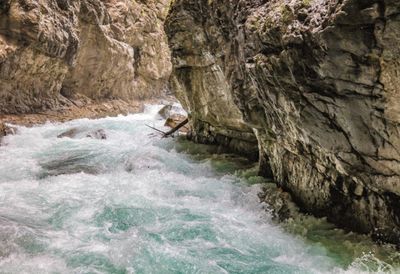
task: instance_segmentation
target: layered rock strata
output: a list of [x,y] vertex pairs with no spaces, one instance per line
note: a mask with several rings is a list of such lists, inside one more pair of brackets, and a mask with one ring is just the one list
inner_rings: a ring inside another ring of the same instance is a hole
[[[292,197],[306,211],[319,216],[327,216],[330,221],[352,230],[371,234],[379,240],[400,244],[400,38],[400,2],[395,0],[290,0],[234,0],[174,0],[166,25],[173,61],[173,76],[171,82],[178,98],[190,114],[194,128],[193,139],[203,142],[225,142],[226,146],[236,142],[254,143],[257,139],[260,155],[260,170],[267,175],[272,175],[281,188],[291,193]],[[250,146],[239,146],[244,151]]]
[[70,106],[77,95],[82,95],[94,100],[124,99],[125,100],[149,98],[159,95],[166,86],[171,70],[170,55],[163,28],[163,24],[170,0],[150,0],[146,1],[120,0],[3,0],[0,4],[0,114],[32,113],[50,109],[59,109],[65,106]]

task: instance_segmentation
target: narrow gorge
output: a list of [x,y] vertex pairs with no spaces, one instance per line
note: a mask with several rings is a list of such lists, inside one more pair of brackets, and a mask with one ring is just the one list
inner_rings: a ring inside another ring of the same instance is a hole
[[[0,8],[0,272],[11,273],[398,273],[400,268],[400,80],[400,2],[396,0],[17,0],[2,0]],[[157,133],[187,117],[189,121],[188,129],[172,138],[163,138]]]
[[277,1],[179,1],[174,1],[166,26],[173,57],[174,70],[172,78],[173,89],[192,117],[194,141],[224,144],[241,153],[254,153],[257,143],[260,153],[260,173],[272,176],[279,186],[288,191],[304,210],[319,216],[327,216],[330,221],[358,232],[371,233],[377,238],[400,244],[400,95],[399,91],[400,53],[399,37],[400,33],[400,4],[396,1]]

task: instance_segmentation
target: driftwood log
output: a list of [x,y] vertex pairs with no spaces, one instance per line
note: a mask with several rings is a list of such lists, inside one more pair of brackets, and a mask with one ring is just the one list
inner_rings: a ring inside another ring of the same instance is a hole
[[189,121],[187,117],[185,120],[184,120],[173,128],[167,132],[162,131],[154,127],[147,125],[146,126],[152,129],[158,131],[156,132],[162,133],[162,138],[166,138],[173,135],[176,132],[181,128],[185,126]]

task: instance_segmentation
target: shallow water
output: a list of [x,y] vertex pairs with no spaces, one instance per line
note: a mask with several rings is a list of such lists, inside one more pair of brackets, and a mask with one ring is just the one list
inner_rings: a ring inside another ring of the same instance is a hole
[[[149,136],[154,132],[144,124],[162,127],[162,121],[157,119],[158,106],[149,106],[145,113],[123,117],[94,120],[83,119],[61,124],[49,124],[32,128],[20,127],[17,135],[6,137],[0,149],[0,273],[327,273],[400,272],[394,262],[398,255],[392,249],[376,247],[364,237],[347,234],[330,226],[325,221],[305,216],[300,222],[277,225],[258,202],[257,194],[261,188],[260,179],[250,174],[254,168],[243,159],[229,155],[214,155],[215,149],[186,142]],[[103,128],[108,136],[106,140],[86,138],[88,132]],[[79,128],[79,133],[73,138],[56,138],[60,134],[72,128]]]

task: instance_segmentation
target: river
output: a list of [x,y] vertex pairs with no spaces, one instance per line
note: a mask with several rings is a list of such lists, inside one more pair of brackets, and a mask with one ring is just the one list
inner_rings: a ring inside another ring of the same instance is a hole
[[[315,218],[307,217],[304,222],[285,226],[275,223],[256,197],[262,186],[243,174],[254,168],[242,158],[226,154],[216,156],[212,147],[196,145],[183,140],[153,136],[154,131],[145,125],[149,124],[161,128],[164,122],[156,117],[160,106],[147,106],[144,113],[96,120],[82,119],[65,123],[47,124],[30,128],[19,127],[16,135],[4,137],[0,152],[0,273],[237,273],[400,273],[400,269],[393,262],[400,257],[396,252],[385,247],[377,247],[366,238],[352,235],[336,229]],[[103,128],[108,139],[86,138],[87,133]],[[74,138],[56,138],[71,127],[79,130]]]

